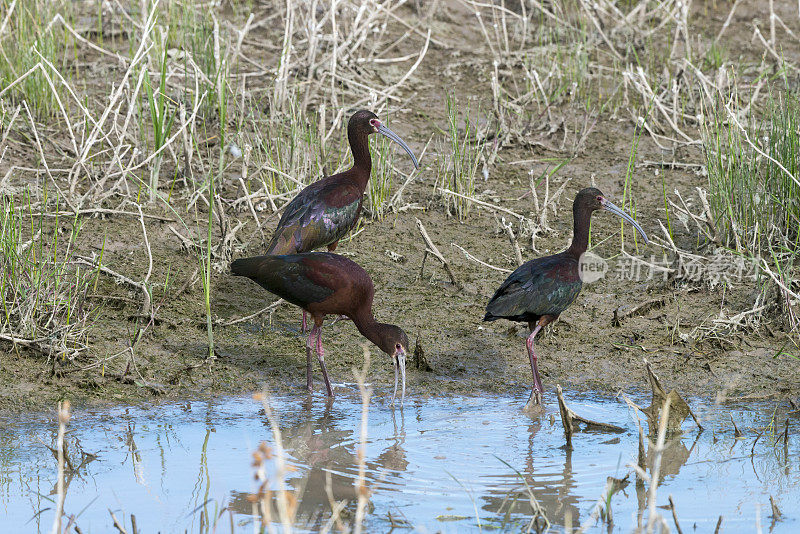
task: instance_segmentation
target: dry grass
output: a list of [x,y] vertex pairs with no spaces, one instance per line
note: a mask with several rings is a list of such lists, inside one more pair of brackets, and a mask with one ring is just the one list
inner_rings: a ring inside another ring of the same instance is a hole
[[33,213],[29,197],[20,197],[21,205],[16,205],[13,199],[3,198],[0,202],[0,246],[2,250],[0,261],[0,293],[3,299],[3,308],[0,317],[0,339],[36,351],[51,360],[54,370],[57,363],[71,362],[87,351],[88,324],[92,307],[87,299],[98,274],[98,270],[74,265],[74,249],[80,238],[81,224],[79,218],[66,216],[68,233],[64,235],[48,226],[42,213]]

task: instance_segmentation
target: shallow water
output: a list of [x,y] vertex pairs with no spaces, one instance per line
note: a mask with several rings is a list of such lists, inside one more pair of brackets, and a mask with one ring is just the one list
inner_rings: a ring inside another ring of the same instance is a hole
[[[402,532],[410,525],[423,532],[459,532],[500,527],[515,532],[525,529],[531,517],[526,482],[558,532],[569,519],[574,527],[587,521],[610,476],[623,478],[637,458],[637,426],[626,405],[610,395],[564,392],[570,407],[583,417],[624,426],[626,433],[580,432],[573,437],[574,451],[566,451],[554,393],[546,414],[533,420],[519,410],[527,398],[515,396],[478,396],[418,399],[409,397],[402,411],[388,407],[383,390],[370,404],[366,463],[368,484],[374,492],[366,522],[369,531],[388,531],[393,521]],[[72,463],[81,464],[80,450],[97,456],[67,480],[66,514],[75,514],[82,533],[114,531],[109,509],[127,526],[133,513],[140,532],[203,532],[208,518],[222,515],[216,532],[253,532],[253,521],[247,495],[255,489],[251,454],[262,440],[272,443],[272,434],[261,405],[250,398],[75,411],[67,434]],[[797,532],[800,528],[800,440],[791,430],[787,446],[768,430],[753,446],[757,432],[770,424],[775,403],[714,406],[712,402],[690,399],[707,429],[700,434],[691,419],[684,423],[684,435],[669,441],[662,465],[656,505],[675,532],[667,498],[672,494],[683,532],[712,532],[719,516],[724,516],[722,532],[754,532],[759,523],[766,532]],[[276,397],[270,403],[280,416],[284,447],[296,469],[288,480],[299,492],[301,523],[307,530],[318,530],[329,518],[326,479],[335,500],[354,500],[361,407],[356,386],[343,385],[332,406],[321,396]],[[53,414],[35,414],[23,419],[0,419],[0,532],[50,532],[55,506],[56,463],[48,447],[57,439]],[[610,498],[614,532],[628,532],[635,526],[646,496],[633,482]],[[770,494],[783,512],[782,521],[771,523]],[[734,440],[731,415],[746,437]],[[590,531],[608,531],[608,525],[599,521]]]

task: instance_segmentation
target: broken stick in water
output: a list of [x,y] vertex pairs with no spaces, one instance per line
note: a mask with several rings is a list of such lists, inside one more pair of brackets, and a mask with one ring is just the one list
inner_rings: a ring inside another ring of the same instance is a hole
[[674,388],[668,394],[663,388],[657,375],[654,373],[650,363],[644,358],[648,381],[651,387],[653,399],[650,406],[645,409],[633,404],[647,416],[649,429],[650,434],[654,434],[658,427],[660,416],[661,408],[668,397],[671,402],[671,407],[667,424],[667,432],[674,432],[680,431],[681,425],[687,416],[691,416],[699,428],[703,431],[703,427],[697,417],[686,402]]
[[668,500],[672,514],[673,518],[678,534],[683,534],[682,530],[679,524],[677,514],[676,508],[674,503],[672,495],[670,493]]
[[743,433],[740,430],[736,424],[731,414],[729,414],[730,419],[732,424],[734,428],[734,431],[735,439],[743,439],[744,437]]
[[618,433],[624,433],[625,429],[615,425],[591,420],[581,417],[568,407],[564,399],[561,386],[557,384],[557,394],[562,423],[564,427],[567,448],[572,448],[571,438],[576,429],[575,422],[582,423],[587,427],[593,427],[597,429]]
[[782,513],[777,506],[772,495],[770,495],[770,502],[772,513],[771,515],[773,523],[782,519]]
[[646,472],[646,454],[644,444],[643,428],[638,424],[639,437],[638,448],[638,453],[637,464],[640,469],[644,472]]

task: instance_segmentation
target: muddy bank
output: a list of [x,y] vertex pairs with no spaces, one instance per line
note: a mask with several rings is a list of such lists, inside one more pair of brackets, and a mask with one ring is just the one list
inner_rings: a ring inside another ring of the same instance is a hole
[[[523,391],[530,387],[530,372],[524,349],[525,327],[505,321],[482,323],[483,309],[491,294],[506,275],[469,261],[454,243],[490,264],[508,269],[514,268],[513,249],[490,211],[476,208],[464,223],[448,217],[434,204],[429,210],[399,213],[368,224],[353,240],[340,244],[340,251],[364,266],[373,278],[377,289],[374,307],[377,318],[401,324],[413,341],[419,342],[433,371],[425,372],[409,367],[409,396],[427,397],[445,393]],[[678,284],[656,280],[633,282],[618,279],[612,266],[606,279],[585,286],[577,300],[537,342],[541,371],[551,402],[556,383],[575,389],[617,390],[644,386],[643,357],[651,361],[665,383],[693,395],[725,393],[732,397],[778,397],[798,394],[797,363],[787,356],[773,358],[783,344],[766,330],[697,342],[687,335],[719,314],[720,306],[749,299],[753,288],[743,285],[724,294],[701,284]],[[207,351],[200,283],[196,283],[176,298],[159,299],[158,319],[137,346],[133,360],[126,353],[108,362],[104,371],[96,367],[85,371],[49,365],[40,356],[22,350],[5,354],[0,379],[3,405],[12,409],[51,405],[60,397],[88,403],[146,401],[154,396],[168,398],[199,397],[255,391],[265,384],[276,390],[298,390],[305,386],[305,337],[299,333],[299,310],[291,305],[280,306],[274,313],[215,329],[216,361],[204,363]],[[275,299],[251,282],[221,272],[214,275],[213,315],[218,321],[229,321],[257,312]],[[351,368],[362,365],[362,339],[348,320],[324,328],[328,368],[334,383],[353,383]],[[95,350],[118,348],[121,335],[131,337],[135,331],[134,317],[138,308],[133,294],[129,302],[106,304],[94,327]],[[496,192],[486,198],[502,198],[504,207],[530,214],[529,202],[508,200],[524,195],[523,173],[510,166],[501,179],[491,181]],[[562,249],[570,238],[569,199],[564,198],[553,221],[554,231],[536,241],[541,254]],[[429,257],[421,277],[423,246],[414,218],[424,222],[434,242],[446,255],[463,290],[452,285],[442,267]],[[372,346],[373,359],[370,376],[378,390],[390,394],[392,368],[389,359]],[[173,257],[171,268],[175,278],[191,275],[192,264],[175,244],[165,241],[158,253]],[[645,184],[640,184],[638,217],[648,233],[658,212],[656,196],[647,202]],[[592,223],[595,240],[618,231],[617,221],[599,214]],[[619,178],[595,176],[595,184],[612,199],[619,198]],[[612,238],[594,250],[606,259],[618,254],[619,242]],[[579,160],[570,172],[573,183],[592,182],[588,170],[581,176]],[[622,314],[644,304],[644,311],[613,325],[614,310]],[[427,186],[422,182],[411,194],[425,199]],[[99,291],[119,292],[119,288],[103,280]],[[241,250],[240,255],[260,253],[258,245]],[[159,222],[152,224],[152,235],[164,231]],[[535,257],[528,246],[524,246],[524,258]],[[316,388],[323,386],[315,364]],[[694,178],[676,173],[675,181]],[[614,154],[608,154],[610,168],[614,168]]]

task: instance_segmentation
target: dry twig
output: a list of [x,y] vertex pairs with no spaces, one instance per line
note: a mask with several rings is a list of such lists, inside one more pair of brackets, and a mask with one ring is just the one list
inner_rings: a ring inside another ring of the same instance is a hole
[[417,217],[415,219],[418,229],[425,243],[426,247],[419,276],[422,277],[424,268],[425,260],[428,254],[432,255],[440,261],[444,267],[453,285],[460,289],[463,287],[457,280],[448,262],[435,245],[430,238],[422,222]]

